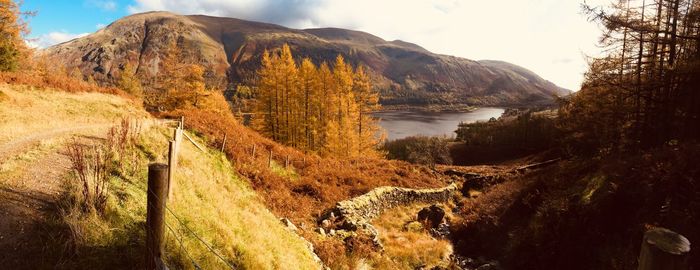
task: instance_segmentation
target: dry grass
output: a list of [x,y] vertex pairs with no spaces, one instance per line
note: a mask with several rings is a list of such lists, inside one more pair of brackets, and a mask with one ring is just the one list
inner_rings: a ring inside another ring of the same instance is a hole
[[0,145],[49,130],[64,129],[84,125],[96,125],[113,123],[123,117],[129,116],[140,118],[148,115],[130,100],[106,94],[96,93],[72,93],[42,90],[27,86],[0,84],[0,89],[5,97],[0,100]]
[[117,95],[124,97],[128,97],[128,95],[119,89],[112,87],[103,87],[83,80],[79,78],[70,77],[59,70],[54,70],[43,71],[37,70],[29,70],[18,72],[0,72],[0,83],[29,86],[48,90],[52,89],[64,92],[76,93],[81,92],[90,92],[103,93]]
[[[372,222],[375,227],[379,232],[380,238],[385,247],[384,256],[375,262],[372,262],[376,268],[383,269],[415,269],[420,266],[425,266],[429,269],[435,266],[448,266],[447,259],[452,252],[452,247],[448,240],[433,239],[425,228],[407,228],[406,225],[410,222],[415,221],[417,213],[423,208],[430,205],[424,204],[418,204],[411,206],[398,207],[384,213]],[[447,219],[451,218],[449,207],[444,207],[447,211]]]

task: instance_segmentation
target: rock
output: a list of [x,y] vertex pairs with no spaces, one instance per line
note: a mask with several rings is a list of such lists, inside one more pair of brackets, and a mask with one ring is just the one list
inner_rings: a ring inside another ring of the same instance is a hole
[[324,219],[321,223],[321,227],[326,229],[330,228],[331,224],[331,223],[328,219]]
[[318,234],[319,234],[324,237],[326,236],[325,230],[322,228],[320,227],[315,230]]
[[437,228],[439,224],[441,224],[445,216],[445,210],[441,207],[436,205],[432,205],[432,206],[424,208],[420,210],[417,216],[418,221],[422,222],[426,222],[426,221],[430,222],[430,226],[433,228]]
[[331,236],[335,236],[336,234],[336,230],[334,229],[330,229],[328,234]]
[[432,235],[437,238],[448,238],[450,235],[450,228],[449,224],[445,223],[441,223],[436,227],[438,228],[431,228],[430,231],[431,235]]
[[297,228],[290,220],[286,218],[285,218],[280,219],[280,220],[284,226],[288,228],[289,230],[293,231],[297,231]]

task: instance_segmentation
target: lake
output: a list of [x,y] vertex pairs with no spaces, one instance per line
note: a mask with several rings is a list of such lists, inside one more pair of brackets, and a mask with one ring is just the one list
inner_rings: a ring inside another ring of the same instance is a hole
[[455,137],[457,135],[453,132],[457,129],[459,122],[472,123],[478,121],[486,121],[493,117],[498,118],[505,110],[501,108],[484,107],[470,112],[432,112],[410,111],[390,111],[373,113],[374,116],[380,118],[379,124],[387,132],[387,139],[392,140],[418,135]]

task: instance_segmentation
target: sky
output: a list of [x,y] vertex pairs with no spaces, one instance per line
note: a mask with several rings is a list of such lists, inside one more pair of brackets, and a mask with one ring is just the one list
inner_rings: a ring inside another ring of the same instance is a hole
[[[585,0],[25,0],[21,9],[38,13],[28,20],[32,31],[29,43],[37,47],[46,47],[91,33],[126,15],[153,10],[166,10],[181,14],[201,14],[230,17],[278,24],[293,28],[338,27],[368,32],[387,40],[399,39],[417,44],[435,53],[457,56],[475,60],[502,60],[525,67],[560,86],[573,90],[578,90],[587,67],[586,56],[599,56],[601,49],[596,45],[601,29],[581,13],[581,3]],[[586,0],[592,4],[606,4],[608,0]]]

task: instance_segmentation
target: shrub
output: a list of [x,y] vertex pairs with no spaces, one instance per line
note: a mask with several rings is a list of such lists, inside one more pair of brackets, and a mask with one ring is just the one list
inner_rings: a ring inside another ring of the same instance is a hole
[[75,178],[79,181],[81,188],[81,193],[76,202],[84,212],[89,212],[94,209],[99,213],[103,213],[105,209],[109,179],[115,170],[125,168],[130,168],[130,171],[138,171],[137,164],[131,164],[127,166],[127,159],[132,160],[136,158],[135,145],[141,126],[127,119],[122,119],[119,126],[112,127],[109,132],[106,140],[92,145],[83,144],[76,141],[69,145],[67,150],[68,156],[71,162],[71,168]]
[[107,199],[106,193],[108,178],[112,169],[111,165],[112,153],[102,145],[89,146],[75,142],[68,146],[68,155],[72,164],[71,168],[75,176],[81,184],[82,196],[78,198],[80,206],[83,212],[88,212],[93,209],[101,213],[104,210]]

